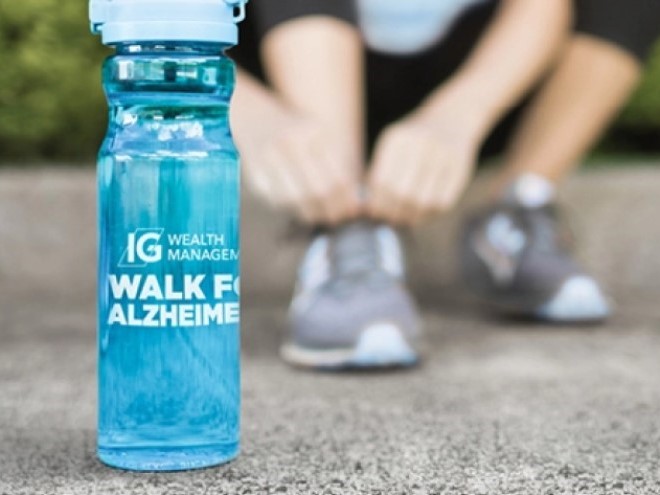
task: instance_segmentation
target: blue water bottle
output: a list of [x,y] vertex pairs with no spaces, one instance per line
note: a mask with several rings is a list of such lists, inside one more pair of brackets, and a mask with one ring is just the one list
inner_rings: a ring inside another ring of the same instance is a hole
[[98,378],[99,382],[98,455],[105,464],[125,469],[155,471],[199,468],[227,462],[238,455],[240,406],[239,329],[240,312],[239,163],[229,126],[229,104],[234,85],[234,66],[223,51],[237,42],[237,22],[244,18],[246,0],[90,0],[90,15],[93,31],[102,35],[103,42],[117,50],[103,65],[103,83],[109,104],[109,129],[99,155]]

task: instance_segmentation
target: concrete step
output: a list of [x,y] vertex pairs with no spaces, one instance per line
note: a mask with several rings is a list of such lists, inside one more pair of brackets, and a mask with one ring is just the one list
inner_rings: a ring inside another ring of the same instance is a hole
[[[4,301],[17,300],[23,297],[92,300],[95,292],[96,222],[94,172],[92,168],[47,167],[43,168],[0,168],[0,296]],[[568,183],[563,193],[568,215],[579,242],[580,257],[605,285],[615,298],[656,298],[660,296],[660,169],[647,165],[624,167],[594,167],[578,175]],[[296,264],[304,248],[304,238],[290,239],[290,223],[285,215],[271,211],[246,192],[244,200],[243,245],[242,251],[244,294],[256,297],[287,297],[292,288]],[[456,295],[456,279],[454,238],[462,213],[478,200],[482,181],[478,181],[459,210],[415,231],[411,236],[410,249],[411,280],[416,288],[431,298],[436,294]]]

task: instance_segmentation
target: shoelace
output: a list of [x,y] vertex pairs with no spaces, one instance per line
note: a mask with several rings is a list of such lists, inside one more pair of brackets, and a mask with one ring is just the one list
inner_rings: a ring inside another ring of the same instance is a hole
[[553,252],[557,250],[567,251],[571,250],[572,244],[572,233],[570,229],[555,207],[550,206],[540,209],[523,212],[521,219],[525,226],[525,230],[534,233],[536,247],[548,252]]
[[330,248],[330,260],[337,274],[341,276],[348,276],[365,273],[369,272],[380,267],[380,261],[377,242],[373,226],[363,222],[357,222],[349,225],[340,229],[333,237]]
[[373,225],[364,221],[359,221],[343,227],[334,233],[330,247],[330,260],[332,268],[336,275],[332,288],[345,296],[359,279],[368,283],[371,288],[385,282],[388,278],[382,270],[378,243]]

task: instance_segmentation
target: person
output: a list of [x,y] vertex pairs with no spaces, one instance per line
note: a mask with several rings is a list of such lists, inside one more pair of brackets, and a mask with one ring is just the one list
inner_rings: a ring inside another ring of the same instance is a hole
[[461,238],[461,264],[467,285],[488,303],[501,310],[551,322],[601,321],[611,313],[600,286],[574,259],[556,208],[556,188],[595,144],[639,81],[644,57],[659,34],[660,2],[647,0],[252,0],[239,49],[233,52],[240,66],[232,119],[234,131],[245,161],[249,185],[272,205],[289,210],[316,232],[299,268],[296,290],[290,309],[291,335],[281,354],[294,365],[324,368],[403,366],[418,362],[420,319],[412,296],[405,284],[404,252],[396,228],[414,225],[454,207],[472,178],[478,159],[506,134],[512,134],[483,206],[466,221]]

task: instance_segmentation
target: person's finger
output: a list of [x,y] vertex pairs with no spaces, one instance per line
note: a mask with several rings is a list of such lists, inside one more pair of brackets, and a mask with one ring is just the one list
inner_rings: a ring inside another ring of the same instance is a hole
[[307,220],[317,223],[325,223],[327,219],[327,206],[323,198],[325,185],[323,178],[327,173],[318,155],[318,148],[314,147],[308,138],[299,140],[286,140],[282,142],[284,153],[291,159],[292,168],[291,172],[297,175],[298,186],[301,190],[301,197],[298,207],[304,209]]
[[246,172],[247,183],[254,193],[262,198],[273,206],[278,206],[277,198],[273,191],[273,187],[269,176],[262,163],[258,167],[256,166],[251,167],[249,171]]
[[426,158],[428,165],[424,176],[419,182],[416,198],[416,204],[418,208],[417,214],[415,220],[416,224],[422,223],[430,217],[442,212],[442,204],[443,190],[446,186],[448,170],[452,165],[451,160],[446,151],[442,146],[437,143],[430,143],[427,153]]
[[369,195],[367,208],[370,215],[376,218],[392,222],[398,221],[396,216],[398,208],[397,199],[394,194],[394,185],[397,181],[396,173],[398,164],[404,163],[405,147],[404,139],[394,131],[386,131],[376,147],[374,154],[370,172],[368,176],[367,183],[369,190]]
[[309,202],[312,203],[312,210],[317,223],[335,224],[357,214],[359,204],[357,194],[358,185],[356,176],[351,169],[352,164],[341,155],[341,148],[329,144],[327,134],[317,132],[312,129],[307,129],[296,135],[285,136],[281,141],[287,153],[294,161]]
[[286,191],[282,184],[282,175],[278,172],[283,165],[281,156],[274,149],[269,147],[265,150],[261,156],[260,174],[257,179],[271,203],[278,208],[285,208],[286,203],[285,196]]
[[468,162],[476,160],[472,157],[456,157],[454,162],[450,165],[440,197],[440,206],[444,211],[453,208],[458,202],[464,193],[466,189],[470,179],[474,164]]
[[425,180],[421,183],[418,194],[418,198],[419,212],[415,220],[417,224],[421,223],[430,217],[436,215],[441,212],[441,206],[440,193],[445,173],[444,164],[440,161],[438,156],[435,166],[429,173]]
[[391,221],[399,225],[411,225],[419,215],[419,208],[417,195],[420,185],[426,178],[428,167],[433,166],[429,161],[429,143],[415,135],[402,134],[397,140],[393,140],[388,162],[383,165],[383,171],[384,187],[388,197],[386,205],[387,211],[383,213]]
[[409,153],[410,159],[410,167],[408,173],[403,174],[400,181],[400,200],[403,204],[403,210],[400,214],[400,223],[409,226],[418,224],[429,214],[428,205],[422,200],[421,191],[436,179],[441,158],[434,143],[427,140],[420,140]]
[[279,197],[280,203],[284,208],[293,212],[306,223],[313,223],[320,213],[315,210],[314,205],[308,202],[304,185],[302,182],[298,164],[294,163],[292,157],[287,154],[280,146],[270,151],[270,167],[277,183],[280,192]]
[[391,192],[389,184],[386,182],[385,178],[374,178],[369,183],[369,195],[367,207],[367,211],[370,216],[377,219],[388,221],[392,221],[391,214],[395,208],[394,204],[396,200]]
[[332,184],[325,199],[327,215],[327,220],[330,225],[335,225],[353,219],[359,215],[360,208],[357,195],[357,185],[350,181],[343,180]]
[[359,208],[359,199],[358,195],[359,185],[357,175],[349,168],[351,164],[339,163],[342,158],[336,149],[332,149],[325,143],[319,143],[317,149],[318,163],[323,172],[315,177],[316,191],[324,208],[325,219],[328,224],[333,225],[349,220],[357,215]]

